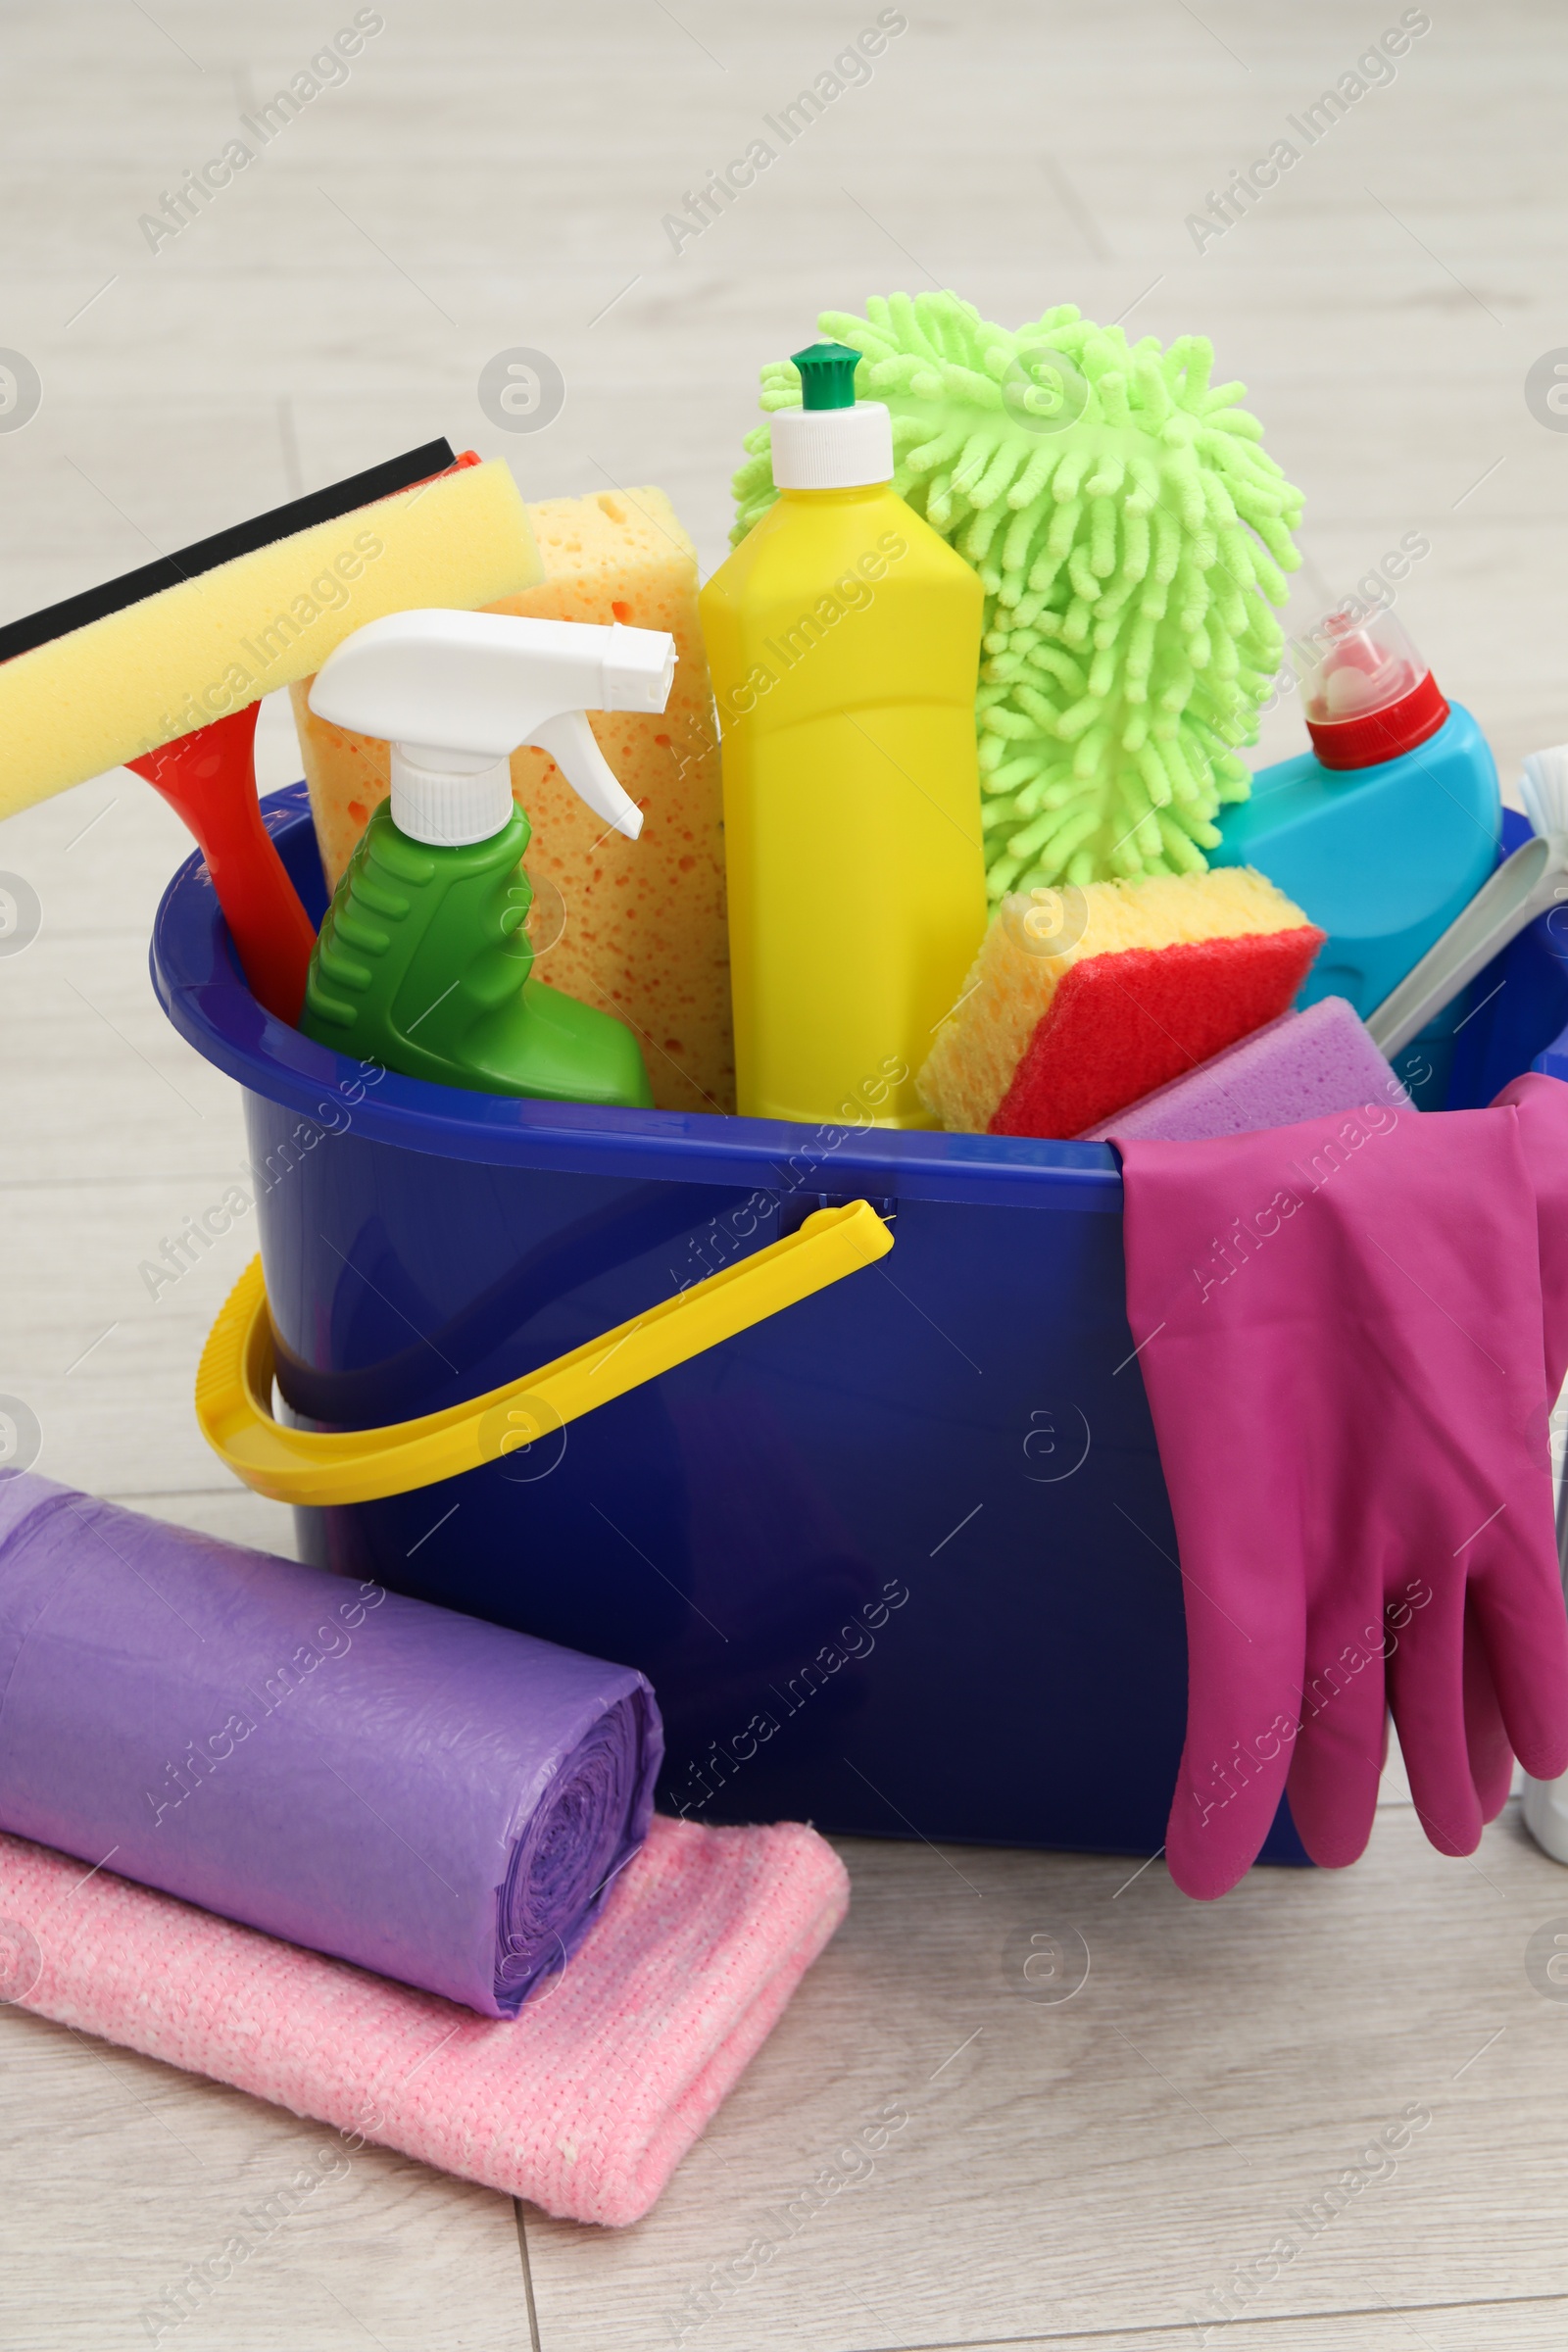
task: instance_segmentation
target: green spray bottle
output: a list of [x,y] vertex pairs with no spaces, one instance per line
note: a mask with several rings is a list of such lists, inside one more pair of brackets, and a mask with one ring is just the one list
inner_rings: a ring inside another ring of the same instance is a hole
[[525,742],[545,748],[586,804],[612,828],[637,839],[643,815],[611,772],[587,723],[587,710],[662,711],[673,680],[674,641],[663,632],[439,610],[389,614],[348,637],[324,662],[309,695],[312,710],[335,724],[391,742],[391,796],[375,810],[338,885],[311,960],[300,1029],[314,1040],[410,1076],[476,1091],[586,1103],[652,1106],[642,1050],[626,1024],[535,979],[526,925],[533,895],[521,863],[531,827],[512,797],[510,753]]

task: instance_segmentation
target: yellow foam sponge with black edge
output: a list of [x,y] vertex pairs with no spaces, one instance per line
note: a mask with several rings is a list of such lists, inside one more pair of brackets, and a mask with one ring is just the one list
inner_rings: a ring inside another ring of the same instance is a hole
[[151,751],[317,670],[338,644],[371,619],[415,607],[477,608],[537,584],[544,576],[521,498],[503,461],[461,465],[399,492],[271,541],[0,660],[0,818]]

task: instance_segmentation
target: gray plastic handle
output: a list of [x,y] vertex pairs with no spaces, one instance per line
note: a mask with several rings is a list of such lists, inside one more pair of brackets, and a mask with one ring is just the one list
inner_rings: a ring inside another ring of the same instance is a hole
[[1391,1059],[1536,917],[1568,898],[1568,832],[1532,838],[1502,863],[1427,954],[1371,1014],[1366,1025],[1374,1044]]

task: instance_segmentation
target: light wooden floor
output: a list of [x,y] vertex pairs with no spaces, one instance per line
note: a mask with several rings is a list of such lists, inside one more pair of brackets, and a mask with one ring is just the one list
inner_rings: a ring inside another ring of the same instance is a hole
[[[675,257],[661,221],[878,12],[625,0],[575,10],[504,0],[391,0],[346,85],[325,91],[212,207],[154,257],[136,220],[354,14],[251,0],[13,0],[0,22],[0,342],[38,368],[43,407],[0,443],[0,619],[440,431],[510,459],[529,496],[654,479],[667,487],[712,564],[759,365],[810,337],[817,309],[945,282],[1010,322],[1062,299],[1153,332],[1207,331],[1307,499],[1303,620],[1413,531],[1430,541],[1399,606],[1446,686],[1482,718],[1510,784],[1523,752],[1568,735],[1568,573],[1560,550],[1568,442],[1526,408],[1526,371],[1568,338],[1560,151],[1568,26],[1548,0],[1443,0],[1390,85],[1370,90],[1250,215],[1199,255],[1184,220],[1346,71],[1401,10],[1247,0],[907,8],[908,28],[727,214]],[[1155,1867],[1045,1856],[854,1844],[851,1922],[654,2218],[617,2237],[568,2228],[370,2150],[172,2339],[184,2352],[541,2346],[555,2352],[1031,2346],[1102,2352],[1223,2340],[1232,2352],[1444,2352],[1568,2339],[1568,2012],[1526,1979],[1530,1935],[1568,1913],[1568,1883],[1506,1817],[1468,1865],[1436,1857],[1396,1801],[1359,1868],[1337,1879],[1260,1873],[1220,1907],[1188,1905]],[[43,933],[0,965],[0,1388],[37,1414],[48,1473],[215,1530],[286,1548],[286,1516],[217,1478],[187,1404],[199,1341],[253,1244],[241,1229],[154,1304],[136,1266],[224,1188],[241,1147],[234,1096],[163,1024],[144,973],[147,927],[184,837],[154,795],[120,772],[0,827],[0,864],[38,892]],[[149,2340],[138,2315],[295,2167],[314,2132],[247,2100],[11,2012],[0,2015],[0,2345],[18,2352],[112,2352]],[[884,2100],[908,2113],[869,2178],[846,2188],[744,2289],[709,2286]],[[498,432],[474,396],[483,363],[514,345],[551,353],[568,386],[564,412],[533,437]],[[1083,1938],[1093,1966],[1072,2001],[1041,2004],[1018,1990],[1015,1954],[1037,1931]],[[1323,2219],[1370,2136],[1411,2108],[1431,2115],[1388,2176]],[[297,773],[286,711],[266,710],[264,781]],[[1269,721],[1268,754],[1296,748],[1291,708]]]

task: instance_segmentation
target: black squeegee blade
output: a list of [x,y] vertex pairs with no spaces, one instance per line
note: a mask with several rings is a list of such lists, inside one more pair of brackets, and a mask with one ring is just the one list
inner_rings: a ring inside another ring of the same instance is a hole
[[189,547],[94,587],[0,628],[0,662],[7,661],[229,562],[391,496],[451,467],[455,461],[449,442],[444,437],[220,532]]

